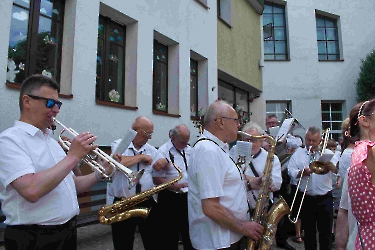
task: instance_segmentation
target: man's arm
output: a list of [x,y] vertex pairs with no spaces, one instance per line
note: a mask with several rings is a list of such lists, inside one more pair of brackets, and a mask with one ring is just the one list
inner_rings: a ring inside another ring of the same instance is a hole
[[99,181],[98,180],[96,176],[94,171],[93,173],[83,176],[75,176],[73,177],[74,179],[77,192],[77,194],[90,191],[90,190],[94,184],[95,184]]
[[271,175],[272,173],[272,182],[273,186],[272,191],[276,191],[280,189],[282,182],[281,169],[281,165],[279,160],[277,156],[274,156],[273,163],[272,163],[273,165]]
[[254,240],[259,240],[263,231],[263,227],[259,224],[255,222],[248,222],[239,220],[220,204],[220,198],[210,198],[202,200],[202,209],[205,215],[221,226],[228,228],[232,231],[245,236],[249,237]]
[[346,248],[349,236],[348,216],[348,210],[347,210],[340,208],[339,208],[336,227],[336,237],[335,235],[336,243],[336,250],[346,250]]
[[53,167],[33,174],[27,174],[18,178],[11,183],[12,186],[23,198],[32,203],[34,203],[57,187],[61,182],[79,162],[89,151],[94,149],[98,146],[91,144],[96,140],[96,136],[88,133],[83,133],[74,138],[67,156]]

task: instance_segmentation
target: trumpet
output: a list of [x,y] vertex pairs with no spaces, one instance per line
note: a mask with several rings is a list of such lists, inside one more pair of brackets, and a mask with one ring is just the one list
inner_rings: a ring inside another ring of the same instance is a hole
[[[116,170],[120,170],[127,178],[129,182],[129,189],[133,188],[138,182],[144,173],[144,168],[138,172],[134,172],[127,168],[100,149],[96,148],[96,149],[92,150],[92,154],[87,154],[82,160],[88,165],[95,171],[97,171],[103,175],[106,179],[110,179],[114,174]],[[79,134],[71,128],[68,128],[60,122],[55,118],[53,118],[53,121],[63,127],[58,136],[58,139],[63,148],[68,151],[70,147],[71,143],[70,141],[62,139],[62,134],[66,131],[75,137]],[[100,162],[99,164],[98,159],[104,163],[108,163],[112,170],[108,175],[105,169]],[[55,129],[57,127],[54,125]]]

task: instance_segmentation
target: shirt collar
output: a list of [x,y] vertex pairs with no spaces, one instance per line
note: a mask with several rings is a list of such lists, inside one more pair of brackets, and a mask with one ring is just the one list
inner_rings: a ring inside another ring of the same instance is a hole
[[40,133],[40,134],[45,136],[48,137],[50,136],[52,132],[50,129],[46,129],[46,132],[44,133],[38,128],[28,123],[16,120],[14,123],[14,127],[16,127],[23,130],[27,133],[32,136],[35,136],[39,131]]
[[219,139],[214,135],[208,131],[206,130],[204,130],[202,135],[215,142],[226,152],[228,152],[229,148],[228,144],[226,143],[225,143]]
[[133,143],[134,142],[131,142],[128,148],[133,150],[138,153],[144,152],[146,148],[147,143],[142,146],[139,150],[137,150]]

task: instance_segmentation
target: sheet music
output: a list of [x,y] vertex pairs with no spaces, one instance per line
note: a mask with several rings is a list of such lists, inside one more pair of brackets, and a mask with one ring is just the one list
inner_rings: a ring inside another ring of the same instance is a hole
[[325,150],[318,160],[318,161],[323,162],[330,162],[334,155],[334,154],[331,150],[327,149],[325,149]]
[[279,130],[277,135],[276,140],[280,142],[284,142],[288,133],[289,133],[290,128],[294,121],[294,118],[287,118],[289,119],[285,119],[282,125]]
[[273,136],[271,137],[276,138],[278,134],[278,132],[280,129],[280,127],[278,126],[274,127],[269,128],[270,136]]
[[252,147],[252,143],[250,142],[241,141],[237,141],[236,146],[236,151],[234,157],[236,158],[234,159],[236,162],[239,156],[244,157],[246,157],[246,163],[249,163],[252,159],[251,155]]
[[122,154],[129,146],[132,141],[135,137],[137,133],[137,132],[130,128],[129,128],[125,134],[125,135],[114,151],[112,152],[110,156],[112,157],[116,154]]

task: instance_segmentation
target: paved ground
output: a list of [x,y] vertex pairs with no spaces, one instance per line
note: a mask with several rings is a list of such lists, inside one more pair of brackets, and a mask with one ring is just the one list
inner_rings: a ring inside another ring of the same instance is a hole
[[[113,250],[112,240],[111,235],[111,227],[106,225],[97,224],[78,228],[78,249],[85,250]],[[136,233],[135,241],[134,250],[144,250],[143,245],[141,241],[139,233]],[[288,242],[298,250],[304,250],[303,244],[299,244],[289,240]],[[270,249],[276,250],[281,248],[274,246]],[[2,245],[0,245],[0,250],[5,250],[5,247]],[[179,250],[183,250],[183,248],[180,244]]]

